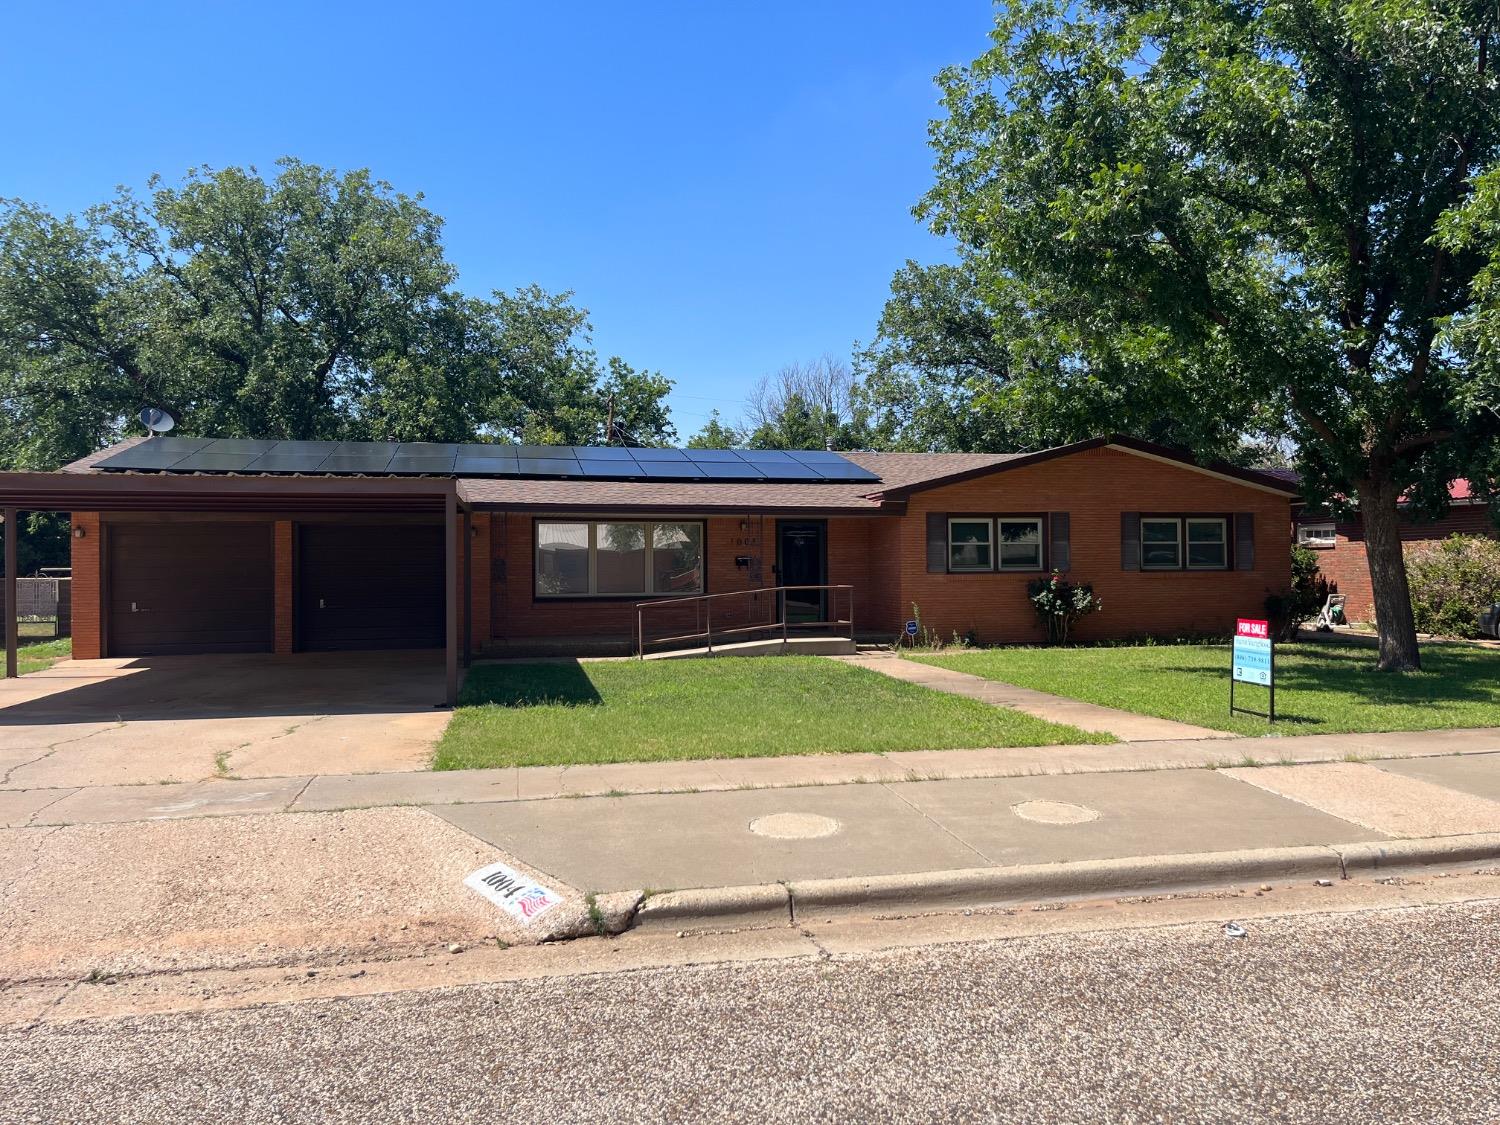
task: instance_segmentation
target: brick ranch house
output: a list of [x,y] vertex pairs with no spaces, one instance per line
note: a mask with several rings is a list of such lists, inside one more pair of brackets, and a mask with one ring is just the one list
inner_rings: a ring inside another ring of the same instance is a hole
[[[1373,595],[1362,523],[1357,514],[1345,519],[1336,519],[1324,509],[1294,507],[1295,541],[1319,553],[1319,568],[1326,580],[1346,597],[1345,612],[1350,621],[1368,622],[1374,619]],[[1400,526],[1403,543],[1438,542],[1454,534],[1500,536],[1490,503],[1472,488],[1469,481],[1460,479],[1449,486],[1450,506],[1441,519],[1423,520],[1404,514]],[[1281,474],[1294,483],[1294,475]]]
[[[1105,608],[1080,624],[1079,640],[1230,631],[1236,615],[1260,615],[1266,593],[1287,587],[1295,484],[1268,474],[1193,459],[1131,438],[1110,436],[1025,454],[788,453],[561,449],[152,438],[123,442],[54,473],[0,473],[0,508],[71,512],[72,530],[74,657],[446,647],[452,696],[459,662],[477,654],[633,650],[641,601],[678,601],[649,611],[648,640],[700,630],[709,612],[715,629],[779,620],[781,596],[756,592],[777,585],[850,587],[784,595],[790,623],[837,620],[865,638],[892,639],[916,605],[925,624],[943,637],[972,630],[982,642],[1030,642],[1044,638],[1026,595],[1026,582],[1054,568],[1093,585]],[[660,458],[615,469],[610,459]]]

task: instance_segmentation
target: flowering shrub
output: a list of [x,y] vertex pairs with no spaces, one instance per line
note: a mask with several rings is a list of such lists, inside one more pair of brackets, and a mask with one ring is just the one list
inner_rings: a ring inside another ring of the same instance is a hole
[[1406,547],[1406,564],[1416,627],[1419,631],[1448,636],[1472,638],[1481,636],[1480,620],[1491,605],[1500,603],[1500,542],[1486,537],[1454,535],[1442,541],[1411,544]]
[[1057,570],[1048,576],[1031,581],[1026,590],[1039,618],[1046,628],[1049,642],[1055,644],[1065,644],[1075,623],[1084,616],[1099,611],[1102,607],[1102,601],[1096,597],[1090,584],[1070,582]]

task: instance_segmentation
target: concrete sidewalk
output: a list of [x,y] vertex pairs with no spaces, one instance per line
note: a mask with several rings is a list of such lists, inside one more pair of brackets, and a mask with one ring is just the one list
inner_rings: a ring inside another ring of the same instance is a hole
[[245,814],[464,803],[531,801],[569,797],[688,792],[712,792],[909,781],[1050,776],[1380,759],[1424,759],[1500,752],[1500,728],[1375,734],[1333,734],[1264,739],[1161,740],[1129,744],[843,754],[545,767],[220,779],[161,785],[112,785],[0,789],[0,827],[117,822]]
[[1109,733],[1123,742],[1236,738],[1232,733],[1093,704],[902,658],[890,652],[865,652],[854,656],[828,657],[909,683],[1018,711],[1052,722],[1069,725],[1088,731]]

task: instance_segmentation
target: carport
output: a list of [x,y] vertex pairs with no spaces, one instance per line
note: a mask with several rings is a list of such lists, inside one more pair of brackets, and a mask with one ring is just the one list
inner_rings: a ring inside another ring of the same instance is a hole
[[456,704],[460,662],[467,664],[471,648],[470,577],[471,512],[452,477],[419,477],[102,474],[67,472],[0,474],[0,507],[4,516],[6,677],[18,674],[17,549],[21,512],[73,513],[75,599],[97,607],[93,616],[75,611],[75,641],[101,656],[237,653],[441,647],[445,654],[446,704]]

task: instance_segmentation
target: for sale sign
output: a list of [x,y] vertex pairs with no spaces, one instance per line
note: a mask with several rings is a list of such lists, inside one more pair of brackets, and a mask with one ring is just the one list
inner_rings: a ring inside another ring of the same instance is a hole
[[1272,649],[1269,622],[1265,620],[1249,619],[1238,619],[1233,645],[1232,667],[1234,680],[1269,687],[1273,676]]
[[[1275,707],[1274,646],[1269,621],[1258,619],[1238,619],[1232,647],[1229,708],[1231,713],[1239,711],[1257,715],[1275,722]],[[1235,683],[1247,683],[1269,689],[1269,703],[1265,713],[1237,706],[1235,695]]]

